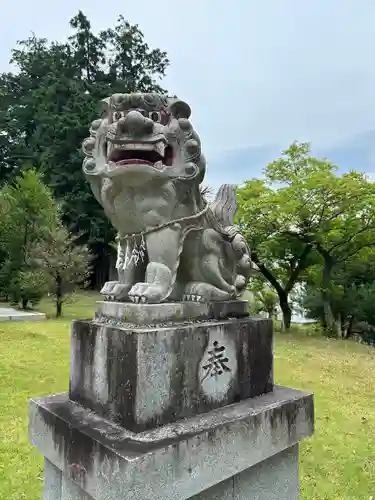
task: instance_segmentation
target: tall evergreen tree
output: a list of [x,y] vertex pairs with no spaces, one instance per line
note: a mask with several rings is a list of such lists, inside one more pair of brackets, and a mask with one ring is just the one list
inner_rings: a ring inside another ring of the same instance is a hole
[[96,268],[108,267],[108,258],[114,233],[83,177],[81,169],[82,158],[81,143],[87,135],[89,122],[98,117],[98,104],[101,99],[115,92],[162,90],[156,81],[164,76],[169,63],[166,54],[158,49],[150,49],[138,27],[130,24],[121,16],[114,27],[95,34],[87,17],[80,11],[70,22],[73,32],[66,42],[51,42],[33,36],[19,43],[12,53],[11,61],[18,71],[0,74],[0,183],[12,180],[28,163],[44,174],[45,180],[62,206],[64,221],[70,230],[84,235],[79,243],[89,245],[97,259]]

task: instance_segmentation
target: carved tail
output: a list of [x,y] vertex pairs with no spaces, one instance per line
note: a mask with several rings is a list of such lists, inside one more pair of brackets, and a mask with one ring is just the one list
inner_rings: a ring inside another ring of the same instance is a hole
[[[244,238],[234,224],[234,219],[237,209],[236,192],[236,185],[224,184],[219,189],[214,202],[210,204],[210,208],[214,221],[211,220],[222,235],[229,239],[231,244],[236,261],[236,270],[237,274],[235,278],[235,283],[236,293],[238,297],[245,289],[251,272],[251,265],[250,250]],[[218,224],[222,228],[217,228]]]
[[210,207],[213,214],[218,223],[224,227],[234,226],[234,219],[237,208],[236,193],[235,195],[236,186],[229,184],[223,184],[219,189],[216,195],[215,200],[211,203]]

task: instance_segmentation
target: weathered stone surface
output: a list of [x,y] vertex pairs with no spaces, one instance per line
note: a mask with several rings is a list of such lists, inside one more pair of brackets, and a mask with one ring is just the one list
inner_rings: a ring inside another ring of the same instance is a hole
[[61,500],[62,480],[62,471],[47,459],[44,459],[44,479],[43,500]]
[[248,301],[234,300],[232,301],[210,302],[209,303],[185,301],[177,302],[170,302],[158,304],[144,304],[140,305],[127,302],[98,302],[99,306],[96,317],[99,321],[101,317],[114,318],[125,323],[129,323],[137,325],[156,325],[162,323],[174,323],[184,321],[191,321],[199,319],[225,319],[233,317],[244,317],[248,316]]
[[96,198],[118,233],[118,245],[117,260],[118,280],[106,282],[101,292],[106,298],[144,303],[159,303],[168,300],[216,301],[235,299],[244,291],[251,272],[250,249],[234,223],[236,208],[235,186],[224,184],[219,190],[213,203],[208,203],[200,188],[206,168],[199,137],[189,120],[191,108],[183,101],[154,93],[133,93],[129,94],[115,94],[106,99],[102,117],[92,122],[89,137],[83,141],[83,150],[86,156],[83,165],[84,173]]
[[63,475],[62,477],[62,481],[61,500],[92,500],[93,497],[84,492],[75,482]]
[[70,399],[131,430],[140,431],[172,422],[271,391],[273,387],[273,344],[272,321],[258,318],[244,318],[155,328],[116,328],[87,321],[75,321],[72,327],[71,346]]
[[[298,453],[298,444],[289,448],[222,482],[190,498],[194,500],[245,500],[249,499],[264,500],[299,500]],[[94,498],[86,493],[72,480],[62,475],[62,472],[46,459],[45,464],[45,495],[43,500],[93,500]],[[52,468],[56,469],[58,477],[50,476],[50,472]],[[52,478],[56,480],[55,485],[51,482]],[[148,500],[152,500],[149,496]]]
[[264,461],[226,480],[191,498],[191,500],[279,500],[298,500],[299,496],[298,453],[298,444],[288,449],[271,457]]
[[[230,498],[248,498],[288,500],[297,499],[296,487],[296,443],[313,433],[313,399],[311,394],[276,386],[273,392],[156,429],[136,434],[106,420],[70,400],[66,394],[31,400],[29,418],[29,432],[31,443],[64,474],[64,481],[70,481],[96,500],[184,500],[193,497],[221,482],[234,477],[238,495]],[[288,490],[287,480],[294,482]],[[198,496],[199,500],[212,497]],[[261,463],[257,469],[250,469]],[[263,494],[263,487],[269,496]]]

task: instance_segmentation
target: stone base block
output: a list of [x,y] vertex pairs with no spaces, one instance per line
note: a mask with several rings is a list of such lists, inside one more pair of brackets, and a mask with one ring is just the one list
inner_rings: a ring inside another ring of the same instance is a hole
[[158,304],[136,304],[129,302],[120,302],[104,301],[98,302],[99,307],[95,318],[100,321],[106,320],[109,322],[128,323],[138,325],[159,325],[165,323],[177,323],[186,320],[188,321],[214,319],[219,320],[234,317],[244,317],[248,316],[248,301],[239,300],[221,301],[208,303],[187,301],[177,302],[169,302]]
[[191,498],[193,500],[285,500],[299,500],[299,469],[298,465],[299,457],[297,444],[238,474],[226,480]]
[[[194,500],[246,500],[250,499],[263,500],[298,500],[299,496],[298,451],[298,445],[295,445],[236,475],[190,498]],[[45,460],[45,477],[44,500],[93,500],[94,497],[90,496],[73,481],[63,476],[62,472],[47,460]],[[146,500],[152,500],[151,496]]]
[[67,393],[30,401],[29,427],[30,440],[46,458],[44,500],[185,500],[191,498],[198,500],[218,499],[298,500],[298,442],[314,432],[313,395],[278,386],[270,393],[149,431],[134,434],[69,400]]
[[125,325],[121,328],[90,321],[74,321],[72,327],[71,346],[70,399],[94,411],[99,415],[133,431],[138,432],[200,414],[222,406],[269,392],[273,387],[273,337],[272,320],[246,317],[216,321],[194,322],[164,327],[144,328]]

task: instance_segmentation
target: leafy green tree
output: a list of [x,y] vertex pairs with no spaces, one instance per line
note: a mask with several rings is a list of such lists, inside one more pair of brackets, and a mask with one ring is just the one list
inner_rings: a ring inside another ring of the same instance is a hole
[[23,271],[22,270],[13,275],[9,285],[9,295],[12,305],[17,305],[22,304],[23,309],[26,309],[30,303],[34,308],[48,292],[48,284],[44,273],[34,269],[27,269]]
[[311,157],[308,143],[295,143],[283,153],[283,157],[269,165],[266,170],[266,176],[279,186],[275,193],[275,200],[278,211],[279,232],[285,236],[295,238],[299,243],[312,246],[322,259],[321,292],[327,328],[340,335],[340,325],[336,322],[331,303],[332,289],[332,274],[336,268],[355,256],[364,249],[372,246],[375,240],[375,184],[369,181],[364,174],[353,171],[342,175],[337,175],[337,167],[327,160]]
[[109,244],[114,239],[114,232],[84,179],[81,169],[82,158],[81,143],[88,134],[88,127],[91,121],[99,116],[98,105],[101,99],[116,92],[144,91],[161,90],[157,82],[164,75],[169,63],[165,52],[149,48],[141,31],[120,17],[115,27],[93,34],[90,22],[81,11],[69,22],[73,32],[66,42],[52,42],[33,36],[19,43],[12,53],[12,62],[17,71],[0,74],[0,177],[1,181],[12,180],[28,164],[33,164],[38,171],[43,172],[45,180],[62,206],[63,219],[69,230],[81,235],[81,242],[89,245],[101,265],[108,265],[108,256],[111,252]]
[[316,258],[312,245],[294,238],[280,230],[279,219],[279,211],[288,200],[277,196],[277,191],[273,186],[271,181],[267,176],[265,180],[254,179],[247,181],[243,187],[237,190],[238,206],[238,223],[246,238],[251,249],[251,257],[264,277],[273,288],[277,294],[283,317],[284,328],[289,329],[291,324],[292,308],[290,302],[290,296],[295,287],[304,277],[306,270]]
[[52,196],[50,189],[44,185],[41,176],[34,169],[26,170],[11,183],[3,187],[0,192],[0,205],[2,212],[0,228],[0,290],[3,296],[11,296],[14,303],[21,301],[25,309],[29,300],[37,301],[37,297],[42,298],[44,287],[39,275],[33,275],[32,270],[29,265],[29,256],[30,248],[38,242],[43,240],[48,231],[56,225],[58,218],[58,208]]
[[[308,143],[293,143],[280,157],[265,168],[265,181],[250,181],[240,192],[240,223],[244,228],[253,249],[253,258],[264,275],[275,288],[280,298],[280,306],[283,311],[285,323],[288,327],[288,308],[285,304],[285,291],[289,294],[296,282],[304,279],[305,270],[317,260],[317,253],[322,260],[321,291],[327,328],[339,334],[340,329],[332,309],[332,274],[335,268],[353,257],[362,250],[373,245],[375,240],[375,184],[369,181],[363,173],[351,172],[338,176],[336,167],[326,159],[313,158],[310,154],[310,147]],[[281,279],[275,280],[275,274],[281,276],[283,286],[279,287]],[[284,274],[286,270],[286,263],[289,267],[288,273]]]
[[[341,327],[341,336],[346,339],[352,335],[354,325],[359,322],[364,322],[375,326],[375,315],[371,313],[373,306],[367,307],[370,302],[374,303],[372,294],[375,289],[375,250],[371,248],[365,248],[349,259],[340,264],[335,266],[331,277],[330,302],[333,315],[337,324],[336,334],[340,335],[339,327]],[[321,285],[321,269],[314,265],[309,271],[305,288],[300,300],[302,306],[311,318],[318,319],[325,328],[326,320]]]
[[32,249],[30,253],[30,261],[35,268],[39,270],[43,274],[48,285],[48,290],[54,298],[56,306],[56,317],[62,316],[62,312],[63,304],[78,287],[82,288],[87,285],[87,280],[91,271],[90,264],[92,257],[86,245],[77,245],[78,236],[74,236],[61,224],[59,224],[47,233],[43,240],[38,242]]
[[277,314],[277,307],[279,302],[277,293],[275,291],[265,279],[261,279],[254,277],[251,282],[249,288],[252,293],[253,297],[253,301],[252,310],[255,314],[263,313],[267,314],[270,319],[274,318]]

